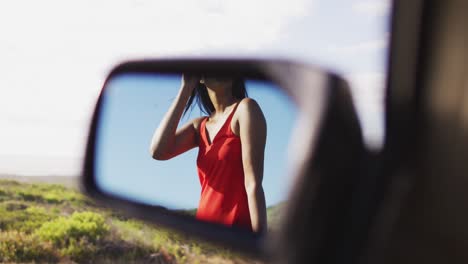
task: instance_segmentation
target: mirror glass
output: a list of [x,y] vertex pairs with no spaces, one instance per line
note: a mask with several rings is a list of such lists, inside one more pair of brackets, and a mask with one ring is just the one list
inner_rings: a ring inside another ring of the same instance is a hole
[[[111,77],[103,91],[96,137],[95,174],[97,186],[103,191],[114,196],[150,205],[161,206],[198,219],[252,231],[274,230],[286,201],[289,182],[286,176],[287,168],[288,145],[297,114],[295,105],[282,89],[270,81],[240,78],[220,77],[207,75],[198,77],[179,74],[127,73]],[[210,114],[199,107],[195,96],[192,106],[181,115],[194,91],[203,99],[209,98],[214,111]],[[157,159],[153,157],[159,146],[160,150]],[[180,134],[172,132],[176,127]],[[251,99],[242,99],[246,95]]]

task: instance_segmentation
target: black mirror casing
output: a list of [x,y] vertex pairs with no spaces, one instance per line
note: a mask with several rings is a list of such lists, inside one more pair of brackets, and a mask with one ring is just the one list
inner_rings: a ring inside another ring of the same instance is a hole
[[[104,85],[114,76],[125,73],[171,73],[180,72],[198,74],[209,72],[221,75],[244,76],[271,81],[282,87],[298,107],[299,113],[298,124],[295,131],[301,142],[292,142],[295,156],[291,163],[290,177],[294,177],[295,183],[280,230],[275,237],[262,237],[255,234],[197,221],[157,206],[151,206],[126,200],[112,195],[101,190],[96,183],[95,167],[96,133],[100,119],[99,113],[103,98],[103,89],[97,103],[90,128],[83,171],[82,186],[85,193],[111,207],[116,208],[134,217],[142,219],[232,248],[257,257],[270,257],[286,262],[297,262],[312,257],[306,261],[323,260],[323,247],[333,246],[337,239],[345,243],[344,234],[353,226],[355,214],[351,212],[358,198],[354,193],[362,173],[362,166],[366,156],[361,130],[346,81],[337,75],[314,67],[282,60],[186,59],[160,59],[154,60],[132,61],[121,64],[111,71]],[[321,85],[326,87],[322,93],[310,88],[315,85]],[[310,243],[295,243],[309,237]],[[343,172],[348,176],[344,182]],[[323,99],[315,102],[314,97]],[[340,216],[340,221],[335,220]]]

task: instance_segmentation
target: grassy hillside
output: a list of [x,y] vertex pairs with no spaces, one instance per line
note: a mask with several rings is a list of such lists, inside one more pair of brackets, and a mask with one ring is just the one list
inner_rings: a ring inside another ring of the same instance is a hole
[[286,204],[286,202],[281,202],[276,205],[268,207],[267,209],[268,229],[270,230],[274,230],[279,226],[282,215],[283,210]]
[[40,183],[27,183],[8,180],[0,180],[0,262],[49,262],[124,263],[252,263],[252,260],[229,251],[196,241],[185,236],[152,226],[136,220],[127,218],[115,211],[97,206],[93,201],[85,197],[75,190],[60,185]]
[[22,176],[18,175],[0,174],[0,180],[11,180],[23,183],[42,183],[57,184],[62,185],[69,188],[73,188],[77,189],[78,187],[79,181],[79,177],[73,176]]

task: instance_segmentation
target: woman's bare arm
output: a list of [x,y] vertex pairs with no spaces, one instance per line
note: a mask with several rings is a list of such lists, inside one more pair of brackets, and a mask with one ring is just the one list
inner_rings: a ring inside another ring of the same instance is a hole
[[266,202],[262,185],[264,160],[264,153],[266,141],[266,121],[262,112],[256,101],[249,98],[242,100],[239,106],[239,130],[242,147],[242,157],[245,179],[245,188],[247,193],[249,209],[252,226],[254,232],[265,232],[267,229]]
[[199,81],[197,77],[183,76],[180,90],[171,106],[161,121],[158,127],[155,131],[152,138],[150,148],[150,153],[154,159],[161,160],[165,160],[169,159],[195,147],[197,144],[197,132],[196,128],[199,124],[200,118],[195,119],[189,122],[177,130],[178,123],[179,123],[184,110],[184,108],[193,90]]

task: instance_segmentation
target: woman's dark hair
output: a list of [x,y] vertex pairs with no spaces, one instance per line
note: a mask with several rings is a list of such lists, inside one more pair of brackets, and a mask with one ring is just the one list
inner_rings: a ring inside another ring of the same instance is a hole
[[[198,83],[197,87],[193,90],[191,95],[185,107],[184,116],[188,110],[193,108],[194,100],[199,107],[202,113],[209,115],[215,110],[213,105],[210,99],[207,91],[207,87],[202,83]],[[234,98],[238,99],[242,99],[248,96],[247,93],[244,80],[239,78],[240,79],[234,79],[232,85],[232,94]]]

